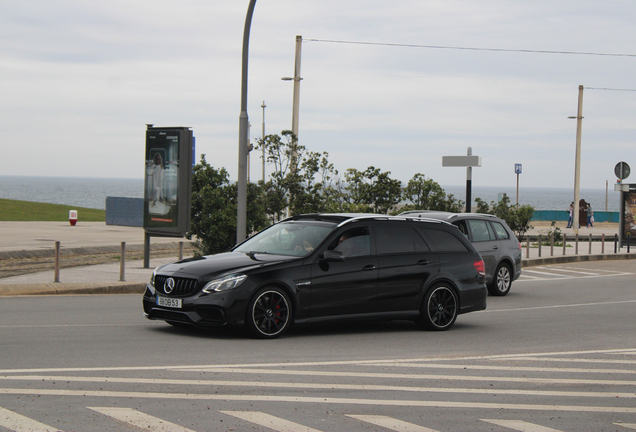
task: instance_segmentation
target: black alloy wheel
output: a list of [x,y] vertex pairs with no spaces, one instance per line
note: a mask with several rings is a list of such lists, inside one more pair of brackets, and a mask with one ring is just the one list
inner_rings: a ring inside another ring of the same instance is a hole
[[458,300],[454,290],[450,287],[443,284],[435,286],[428,291],[425,297],[419,320],[416,322],[419,326],[427,330],[442,331],[449,329],[454,323],[458,314]]
[[249,303],[247,311],[246,324],[248,332],[254,337],[266,339],[276,338],[286,331],[291,321],[291,306],[288,297],[283,290],[273,287],[262,289],[255,294]]
[[488,291],[490,295],[497,296],[503,296],[507,295],[510,290],[512,282],[512,273],[510,267],[505,263],[501,263],[497,268],[493,280],[489,286],[488,284]]

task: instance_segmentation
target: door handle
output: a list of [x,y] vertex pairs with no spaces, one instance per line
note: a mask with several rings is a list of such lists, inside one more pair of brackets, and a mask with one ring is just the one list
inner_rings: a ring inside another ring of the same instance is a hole
[[499,247],[500,246],[497,245],[493,246],[493,250],[494,248],[495,250],[499,248]]
[[431,262],[429,260],[425,259],[423,260],[421,260],[417,262],[417,265],[427,265]]
[[364,271],[368,271],[376,269],[376,266],[372,264],[370,264],[365,266],[361,269]]

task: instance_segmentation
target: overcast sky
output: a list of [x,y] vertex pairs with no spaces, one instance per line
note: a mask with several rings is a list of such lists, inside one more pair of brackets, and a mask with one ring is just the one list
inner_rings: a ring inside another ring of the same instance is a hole
[[[442,167],[442,155],[465,155],[468,147],[483,160],[482,166],[473,170],[473,186],[516,186],[515,163],[522,163],[521,186],[573,187],[576,133],[576,120],[578,85],[584,85],[581,186],[604,189],[606,180],[615,183],[614,165],[623,159],[636,169],[636,91],[611,91],[598,88],[636,89],[636,3],[632,0],[258,0],[255,8],[250,37],[248,108],[252,140],[261,137],[264,100],[266,135],[291,128],[293,83],[280,78],[294,75],[295,36],[303,36],[299,128],[299,142],[312,151],[326,151],[338,171],[374,166],[405,182],[419,172],[443,185],[465,185],[466,169]],[[248,0],[108,0],[99,2],[72,0],[0,0],[0,117],[2,158],[0,175],[143,178],[145,125],[192,127],[197,141],[197,160],[203,152],[211,165],[228,169],[234,182],[237,178],[242,39]],[[621,54],[628,56],[613,56],[454,49],[450,47]],[[251,180],[261,179],[261,158],[252,154]],[[418,45],[422,47],[333,43],[324,40]]]

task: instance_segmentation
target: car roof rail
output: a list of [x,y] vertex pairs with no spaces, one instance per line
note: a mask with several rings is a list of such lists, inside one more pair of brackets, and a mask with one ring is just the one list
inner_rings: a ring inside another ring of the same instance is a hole
[[396,220],[411,221],[420,222],[443,223],[449,223],[442,220],[430,218],[414,217],[409,217],[400,215],[396,216],[386,215],[362,215],[343,221],[337,226],[340,227],[346,224],[363,220],[371,219],[376,220]]

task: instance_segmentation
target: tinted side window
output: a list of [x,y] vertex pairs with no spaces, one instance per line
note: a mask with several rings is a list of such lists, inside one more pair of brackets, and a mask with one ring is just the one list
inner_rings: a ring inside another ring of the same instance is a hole
[[469,225],[472,233],[473,238],[473,242],[488,241],[495,239],[491,237],[487,221],[481,220],[468,220]]
[[341,251],[345,257],[349,257],[370,255],[370,240],[368,227],[359,227],[344,232],[327,248],[331,250]]
[[495,232],[498,239],[508,239],[509,235],[507,231],[503,225],[501,223],[497,222],[491,222],[492,226],[493,227]]
[[411,228],[411,230],[416,252],[430,252],[431,249],[429,247],[426,243],[422,238],[419,232],[413,228]]
[[466,225],[466,222],[462,220],[463,221],[458,221],[454,223],[459,229],[467,238],[469,238],[468,229]]
[[382,227],[378,226],[373,230],[376,234],[376,245],[378,254],[408,253],[412,253],[415,251],[412,231],[410,227]]
[[423,232],[426,238],[430,240],[432,249],[439,252],[465,252],[469,250],[459,239],[449,232],[435,229],[423,229]]

